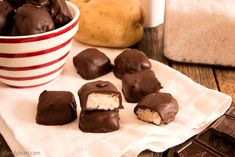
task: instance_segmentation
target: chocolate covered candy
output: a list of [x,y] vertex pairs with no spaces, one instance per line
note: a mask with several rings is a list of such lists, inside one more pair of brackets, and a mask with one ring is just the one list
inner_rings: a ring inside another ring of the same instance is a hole
[[80,99],[80,103],[82,110],[94,110],[92,109],[98,110],[96,109],[103,110],[112,110],[118,108],[123,108],[121,94],[113,84],[107,81],[96,81],[94,82],[90,82],[85,84],[79,89],[78,94]]
[[123,75],[126,74],[133,74],[142,71],[146,69],[150,69],[151,68],[151,64],[148,58],[142,51],[135,49],[128,49],[121,53],[120,55],[116,57],[114,61],[115,65],[114,67],[114,71],[113,71],[116,77],[122,79]]
[[62,26],[63,26],[71,21],[72,17],[70,12],[68,8],[65,0],[50,0],[49,8],[51,16],[52,16],[54,23],[56,28],[58,28]]
[[153,93],[159,91],[161,87],[162,88],[160,83],[156,77],[153,71],[152,71],[148,69],[134,74],[125,74],[122,79],[122,90],[124,95],[127,102],[136,103],[134,102],[139,102],[142,98],[151,93]]
[[8,2],[4,1],[0,1],[0,35],[7,35],[12,28],[13,24],[14,13],[14,9]]
[[26,3],[26,0],[5,0],[8,2],[14,7],[17,9],[19,7]]
[[144,121],[153,123],[157,125],[160,125],[167,124],[174,120],[175,117],[179,109],[177,100],[170,94],[168,93],[152,93],[143,98],[136,106],[134,109],[134,113],[136,114],[138,118]]
[[27,0],[27,4],[28,3],[38,6],[47,6],[49,4],[49,0]]
[[13,35],[30,35],[34,34],[43,33],[54,29],[54,24],[52,19],[50,16],[50,15],[45,7],[39,7],[29,4],[25,4],[17,9],[15,19],[15,23],[13,31]]
[[118,110],[110,110],[106,111],[102,110],[82,110],[80,114],[79,124],[79,128],[84,132],[101,133],[111,132],[119,129],[119,114]]
[[36,121],[38,124],[49,125],[63,125],[68,123],[71,122],[77,118],[77,116],[76,107],[77,107],[74,96],[71,92],[63,91],[47,91],[45,90],[40,94],[39,99],[37,110]]
[[103,53],[96,49],[92,48],[89,48],[81,52],[73,58],[73,63],[76,69],[78,74],[80,74],[81,77],[88,80],[93,79],[94,79],[108,73],[112,70],[112,66],[110,61],[108,57]]

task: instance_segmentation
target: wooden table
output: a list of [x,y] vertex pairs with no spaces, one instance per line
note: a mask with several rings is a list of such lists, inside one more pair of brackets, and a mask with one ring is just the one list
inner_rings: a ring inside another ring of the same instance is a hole
[[[196,82],[197,82],[209,88],[217,90],[227,94],[233,97],[233,103],[235,99],[235,69],[233,68],[217,67],[215,66],[197,65],[181,63],[177,63],[171,62],[164,58],[162,54],[163,50],[163,25],[160,26],[155,28],[147,29],[145,29],[145,33],[143,38],[141,42],[135,46],[137,47],[137,48],[143,51],[151,58],[159,61],[181,72],[189,77]],[[4,139],[0,134],[0,157],[13,157],[12,153]],[[155,153],[147,150],[147,151],[142,152],[139,156],[140,157],[158,157],[165,156],[165,154],[159,153]]]

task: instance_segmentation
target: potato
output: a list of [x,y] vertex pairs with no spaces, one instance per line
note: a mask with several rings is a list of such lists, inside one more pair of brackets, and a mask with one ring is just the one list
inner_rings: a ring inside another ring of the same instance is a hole
[[128,47],[135,44],[141,40],[143,36],[143,27],[144,17],[143,10],[141,4],[139,0],[71,0],[80,10],[79,29],[75,38],[80,42],[96,46],[113,47]]

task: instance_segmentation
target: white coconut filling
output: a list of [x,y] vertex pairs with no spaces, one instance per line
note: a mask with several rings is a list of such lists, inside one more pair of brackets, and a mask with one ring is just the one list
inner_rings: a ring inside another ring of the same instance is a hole
[[88,97],[87,101],[87,105],[86,107],[90,109],[97,109],[110,110],[114,110],[114,109],[119,107],[119,96],[115,94],[107,94],[95,93],[91,93]]
[[146,109],[140,108],[138,108],[136,113],[138,118],[144,121],[156,124],[157,125],[161,125],[162,123],[161,117],[160,117],[158,113],[147,108]]

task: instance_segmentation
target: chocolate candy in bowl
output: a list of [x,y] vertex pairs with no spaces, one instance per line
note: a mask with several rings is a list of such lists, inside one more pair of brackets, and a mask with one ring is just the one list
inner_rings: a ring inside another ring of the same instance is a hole
[[45,7],[38,7],[34,5],[29,4],[25,4],[17,9],[16,11],[14,28],[13,29],[13,35],[17,36],[26,35],[31,35],[35,34],[44,33],[52,30],[56,27],[54,27],[54,23],[50,15]]
[[46,32],[32,35],[14,36],[0,36],[0,82],[15,87],[23,88],[28,87],[33,87],[46,84],[57,78],[61,72],[66,62],[72,43],[73,36],[74,36],[78,29],[78,20],[80,13],[77,7],[70,2],[66,2],[70,12],[72,16],[72,20],[65,25],[59,28]]

